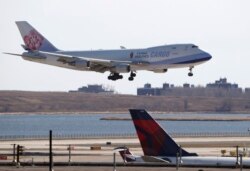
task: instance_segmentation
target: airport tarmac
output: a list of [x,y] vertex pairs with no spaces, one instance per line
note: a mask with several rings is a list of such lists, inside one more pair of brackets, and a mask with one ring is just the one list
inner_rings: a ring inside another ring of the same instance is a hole
[[[110,167],[103,167],[81,166],[68,166],[66,167],[53,167],[54,171],[113,171],[113,167],[109,166]],[[127,170],[134,171],[176,171],[176,168],[174,167],[125,167],[121,166],[123,167],[116,167],[116,171],[129,171]],[[21,168],[13,167],[0,167],[0,171],[47,171],[50,169],[47,167],[19,167]],[[181,167],[180,166],[179,171],[236,171],[241,169],[239,168],[187,168]],[[250,170],[250,169],[242,169],[245,170]]]
[[[91,162],[106,163],[113,163],[113,148],[120,146],[125,146],[129,147],[131,152],[137,155],[143,155],[139,142],[137,138],[112,138],[106,139],[102,138],[100,139],[82,139],[60,140],[53,140],[53,151],[54,155],[53,158],[54,162],[62,162],[67,163],[69,160],[69,152],[68,148],[71,144],[71,162],[80,162],[87,163]],[[250,147],[250,137],[184,137],[173,138],[180,144],[188,151],[197,153],[202,156],[204,155],[209,156],[221,156],[221,149],[226,150],[226,155],[230,155],[230,151],[235,151],[235,146],[238,145],[240,146],[240,150],[243,150],[243,147]],[[14,141],[0,141],[0,155],[7,155],[7,160],[0,160],[0,170],[15,170],[15,167],[11,166],[1,166],[1,163],[7,162],[11,163],[13,159],[13,144],[17,144],[21,145],[25,147],[24,154],[20,158],[21,164],[22,162],[31,163],[42,162],[47,163],[49,160],[48,154],[49,144],[49,140],[18,140]],[[84,166],[78,167],[74,166],[68,167],[62,167],[56,166],[57,170],[104,170],[112,170],[112,167],[104,167]],[[19,171],[26,170],[47,170],[47,167],[22,167],[18,169]],[[140,167],[134,167],[130,170],[166,170],[166,168],[159,167],[150,169],[149,167],[144,168]],[[117,162],[123,162],[119,154],[116,155]],[[119,170],[128,170],[128,167],[119,167]],[[199,170],[196,168],[187,168],[183,170]],[[206,168],[202,170],[218,170],[212,168]],[[100,147],[93,150],[91,150],[91,147]],[[175,168],[167,168],[167,170],[175,170]],[[219,170],[229,170],[227,169],[220,169]]]

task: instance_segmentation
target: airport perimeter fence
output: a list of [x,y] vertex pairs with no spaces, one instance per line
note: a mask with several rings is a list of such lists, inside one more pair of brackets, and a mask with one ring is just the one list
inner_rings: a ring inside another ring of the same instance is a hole
[[[137,138],[137,135],[135,134],[69,134],[71,135],[64,134],[66,135],[58,134],[53,134],[53,139],[58,139],[56,140],[65,139],[89,139],[108,138]],[[248,132],[216,132],[218,133],[210,132],[201,132],[197,133],[170,133],[170,136],[173,137],[250,137],[250,133]],[[0,140],[37,140],[41,139],[42,141],[43,139],[45,140],[49,138],[49,135],[2,135],[1,137],[0,135]]]

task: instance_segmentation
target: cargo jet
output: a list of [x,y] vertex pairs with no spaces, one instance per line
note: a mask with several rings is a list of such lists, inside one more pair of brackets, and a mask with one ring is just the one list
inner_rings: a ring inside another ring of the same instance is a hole
[[127,49],[121,45],[121,49],[113,50],[102,50],[80,51],[67,51],[59,50],[27,22],[25,21],[18,21],[16,22],[24,42],[22,46],[26,51],[21,54],[9,53],[5,53],[7,54],[20,56],[24,59],[30,61],[66,68],[83,71],[93,71],[102,73],[106,72],[110,72],[108,79],[113,81],[124,78],[120,73],[130,73],[129,80],[132,81],[136,75],[136,71],[145,70],[157,73],[162,73],[167,72],[168,69],[173,68],[189,67],[189,71],[188,76],[193,76],[192,70],[195,66],[205,62],[211,59],[211,55],[207,52],[203,51],[193,44],[178,44],[159,46],[152,47],[141,49]]
[[[168,133],[164,131],[161,127],[145,110],[137,109],[130,109],[130,113],[142,148],[143,150],[144,156],[136,156],[129,152],[128,148],[121,147],[117,148],[125,162],[164,162],[170,165],[176,165],[177,158],[180,164],[184,166],[222,166],[233,167],[240,163],[238,162],[236,157],[221,157],[203,156],[199,156],[195,153],[188,152],[179,146],[171,137]],[[245,158],[244,156],[243,161],[243,166],[250,166],[250,158]],[[181,156],[176,158],[178,152]]]

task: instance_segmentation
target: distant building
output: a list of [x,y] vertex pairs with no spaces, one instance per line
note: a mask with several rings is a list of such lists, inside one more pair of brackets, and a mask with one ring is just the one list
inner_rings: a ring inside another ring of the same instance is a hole
[[[238,87],[238,84],[236,84],[228,83],[226,78],[222,78],[218,80],[217,79],[214,83],[210,83],[205,86],[207,87],[197,86],[197,87],[192,84],[191,85],[188,83],[184,83],[182,87],[180,86],[174,86],[173,84],[165,83],[163,84],[162,88],[152,88],[150,83],[145,84],[143,88],[138,88],[137,91],[137,95],[158,96],[199,96],[220,97],[238,97],[243,95],[242,89]],[[249,94],[250,97],[250,87],[249,89],[245,89],[245,92]]]
[[231,89],[236,89],[238,88],[238,84],[234,84],[228,83],[226,78],[219,78],[221,79],[214,81],[216,82],[207,84],[207,86],[205,87],[210,88],[216,88]]
[[166,83],[163,84],[163,89],[167,89],[170,88],[170,84]]
[[160,94],[160,90],[162,89],[158,88],[151,88],[151,84],[147,83],[148,84],[145,84],[143,88],[138,88],[137,91],[137,95],[141,95],[154,96],[159,96]]
[[245,88],[245,93],[249,93],[250,95],[250,88]]
[[77,89],[79,90],[72,90],[68,92],[76,92],[91,93],[95,93],[110,94],[114,94],[114,90],[110,90],[106,88],[105,89],[103,85],[86,85],[88,86],[84,86]]
[[245,88],[245,94],[244,92],[245,97],[250,98],[250,88]]
[[210,83],[206,85],[206,88],[212,92],[214,96],[219,97],[223,97],[227,96],[234,97],[238,97],[242,95],[243,95],[242,88],[240,88],[237,86],[239,85],[234,83],[234,84],[227,82],[227,79],[225,78],[220,78],[220,79],[215,81],[214,83]]
[[190,84],[186,83],[184,85],[183,83],[183,88],[190,88]]
[[151,84],[147,83],[148,84],[145,84],[143,88],[138,88],[137,91],[137,95],[138,95],[142,96],[140,95],[153,96],[158,96],[170,94],[172,93],[174,89],[176,89],[174,85],[173,84],[165,83],[164,83],[162,88],[153,88],[152,89]]

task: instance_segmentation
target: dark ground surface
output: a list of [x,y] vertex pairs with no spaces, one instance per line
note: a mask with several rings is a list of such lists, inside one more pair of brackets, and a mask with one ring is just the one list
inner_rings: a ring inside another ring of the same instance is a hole
[[[65,166],[63,167],[54,167],[54,171],[113,171],[113,167],[106,167],[98,166],[100,167],[90,166]],[[116,167],[116,171],[167,171],[174,171],[177,169],[174,167]],[[22,167],[18,168],[16,167],[12,167],[8,166],[10,167],[0,167],[0,171],[34,171],[47,171],[50,169],[47,167]],[[186,168],[182,167],[184,168],[179,168],[179,171],[228,171],[226,170],[235,171],[240,170],[240,168]],[[242,169],[245,170],[250,170],[250,169]]]

